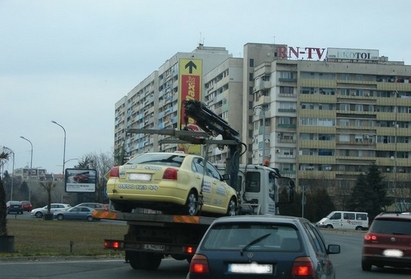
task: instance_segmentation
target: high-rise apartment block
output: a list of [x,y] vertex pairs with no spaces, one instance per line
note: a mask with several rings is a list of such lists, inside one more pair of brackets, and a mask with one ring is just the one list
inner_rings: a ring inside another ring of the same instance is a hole
[[[389,61],[387,57],[379,56],[379,50],[334,48],[292,47],[282,44],[267,44],[247,43],[244,47],[243,58],[235,58],[224,48],[205,47],[201,45],[191,53],[178,53],[168,60],[115,104],[115,151],[119,156],[125,149],[125,154],[130,156],[143,152],[162,150],[176,150],[176,145],[160,145],[159,141],[165,136],[125,133],[129,128],[160,129],[166,128],[179,129],[181,121],[181,75],[182,61],[198,60],[202,62],[200,99],[213,111],[229,123],[231,127],[238,130],[247,149],[241,158],[242,163],[262,164],[265,160],[270,166],[278,168],[282,174],[294,178],[297,186],[306,185],[326,181],[328,187],[342,188],[353,186],[359,174],[366,172],[370,164],[376,164],[384,174],[390,188],[411,188],[411,67],[403,62]],[[208,149],[208,156],[211,161],[222,164],[227,158],[227,149],[216,146]]]

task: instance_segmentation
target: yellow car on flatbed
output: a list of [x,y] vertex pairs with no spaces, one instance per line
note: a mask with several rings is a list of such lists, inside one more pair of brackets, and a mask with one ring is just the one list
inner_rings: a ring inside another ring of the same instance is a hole
[[179,153],[152,152],[137,155],[122,166],[113,166],[108,175],[107,194],[115,209],[122,212],[130,212],[136,208],[146,208],[161,211],[168,214],[199,215],[236,215],[238,200],[236,191],[225,182],[225,180],[213,165],[200,156],[191,154]]

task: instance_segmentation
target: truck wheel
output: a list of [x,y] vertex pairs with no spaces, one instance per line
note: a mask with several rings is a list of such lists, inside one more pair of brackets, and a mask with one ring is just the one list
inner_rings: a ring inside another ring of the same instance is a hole
[[193,190],[191,190],[188,195],[187,199],[182,211],[182,214],[186,215],[195,216],[198,214],[198,197],[197,193]]
[[140,260],[140,252],[132,251],[127,251],[128,255],[128,260],[131,267],[136,270],[139,270],[143,268],[143,265],[141,261]]
[[159,266],[161,262],[162,259],[162,255],[158,254],[148,253],[142,253],[143,255],[141,256],[145,259],[143,261],[145,266],[144,269],[149,270],[156,270]]
[[237,207],[236,202],[234,197],[232,197],[229,202],[228,205],[227,211],[226,215],[229,216],[235,216],[237,211]]
[[330,229],[334,228],[333,227],[332,225],[328,224],[328,226],[327,224],[325,228]]
[[159,266],[161,262],[162,259],[162,255],[150,253],[141,252],[133,251],[129,251],[129,257],[128,259],[131,267],[136,270],[156,270]]

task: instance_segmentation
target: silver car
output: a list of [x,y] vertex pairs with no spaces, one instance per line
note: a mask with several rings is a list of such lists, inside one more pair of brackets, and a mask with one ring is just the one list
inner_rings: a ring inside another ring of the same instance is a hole
[[[71,205],[63,203],[51,203],[50,206],[50,213],[53,213],[57,211],[64,211],[72,207],[71,206]],[[46,214],[48,209],[47,210],[48,205],[46,205],[43,207],[32,209],[32,210],[30,214],[35,217],[37,218],[41,218]]]

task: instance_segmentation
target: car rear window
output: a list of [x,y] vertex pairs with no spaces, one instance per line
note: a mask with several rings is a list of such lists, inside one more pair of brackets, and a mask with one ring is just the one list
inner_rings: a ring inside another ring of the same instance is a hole
[[228,223],[224,224],[217,224],[212,227],[204,238],[201,249],[206,250],[240,250],[244,248],[248,250],[262,250],[271,251],[275,250],[282,251],[298,251],[301,247],[299,235],[297,228],[292,225],[288,224],[248,223]]
[[165,154],[167,153],[161,154],[162,153],[156,154],[149,153],[145,153],[138,156],[136,157],[127,162],[126,164],[142,164],[163,165],[167,165],[176,167],[180,167],[186,156],[182,156],[178,154]]
[[374,220],[370,229],[370,231],[375,233],[394,234],[398,234],[411,235],[411,220],[405,220],[397,218],[398,219],[392,219],[380,218]]

